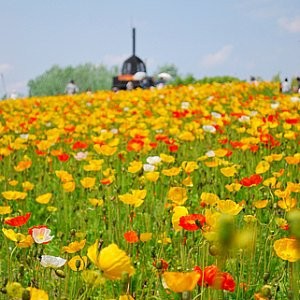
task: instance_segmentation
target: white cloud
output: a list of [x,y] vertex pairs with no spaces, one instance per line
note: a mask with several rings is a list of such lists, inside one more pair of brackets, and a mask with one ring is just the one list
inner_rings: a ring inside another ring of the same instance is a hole
[[221,49],[214,53],[211,53],[203,57],[203,58],[201,61],[201,65],[203,65],[205,67],[212,67],[223,64],[230,56],[232,52],[233,48],[233,46],[231,45],[225,45],[225,46],[221,48]]
[[300,18],[299,16],[292,19],[286,18],[280,18],[278,21],[280,27],[289,32],[294,33],[299,33],[300,31]]
[[10,64],[4,63],[5,64],[0,64],[0,73],[8,71],[13,68],[12,67]]

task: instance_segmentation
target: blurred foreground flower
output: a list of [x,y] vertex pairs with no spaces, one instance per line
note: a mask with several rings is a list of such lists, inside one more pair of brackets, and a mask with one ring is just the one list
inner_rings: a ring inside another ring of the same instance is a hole
[[135,270],[131,263],[129,256],[126,255],[125,251],[121,250],[116,244],[112,244],[104,248],[99,252],[98,246],[99,244],[97,239],[94,244],[88,248],[87,256],[97,267],[103,271],[105,277],[112,280],[117,280],[122,278],[122,274],[126,273],[130,276],[134,275]]
[[284,260],[286,260],[290,262],[295,262],[299,260],[300,258],[300,241],[290,238],[284,238],[277,240],[274,242],[274,246],[273,246],[277,256]]
[[192,291],[195,287],[201,275],[194,271],[191,272],[184,273],[180,272],[164,272],[162,276],[163,284],[166,288],[168,288],[174,292],[179,293],[181,293],[187,291]]

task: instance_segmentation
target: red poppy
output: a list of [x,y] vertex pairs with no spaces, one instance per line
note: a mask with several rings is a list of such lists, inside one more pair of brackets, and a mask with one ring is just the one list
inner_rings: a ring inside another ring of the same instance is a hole
[[132,139],[128,142],[127,147],[127,151],[133,151],[138,152],[142,149],[144,145],[144,141],[140,138],[135,137],[135,138]]
[[179,221],[179,226],[180,226],[186,230],[190,231],[194,231],[200,229],[201,229],[205,222],[205,216],[204,216],[201,214],[189,214],[191,215],[183,216],[181,217]]
[[250,145],[249,149],[250,149],[251,152],[255,153],[259,150],[259,146],[257,145]]
[[70,156],[66,153],[63,153],[59,155],[56,157],[60,160],[58,161],[64,162],[68,161],[68,160]]
[[125,233],[124,236],[124,237],[128,243],[135,243],[139,241],[139,239],[138,234],[134,231],[129,231]]
[[263,179],[262,176],[258,175],[259,174],[255,174],[248,177],[244,177],[244,178],[240,180],[240,184],[242,184],[242,185],[247,187],[256,186],[261,183]]
[[280,145],[280,142],[275,139],[271,134],[262,134],[261,133],[260,138],[261,143],[265,144],[267,146],[272,148]]
[[300,120],[300,118],[288,118],[290,119],[286,119],[285,121],[287,124],[291,124],[292,125],[297,124]]
[[112,180],[109,178],[104,178],[99,181],[104,185],[108,185],[112,183]]
[[169,151],[172,152],[177,152],[179,147],[178,145],[172,144],[174,145],[169,145]]
[[88,146],[88,144],[84,142],[80,141],[76,141],[73,145],[72,148],[73,150],[82,149],[86,149]]
[[11,226],[18,227],[25,225],[28,221],[31,215],[31,213],[29,212],[22,216],[19,216],[5,219],[4,223]]
[[34,229],[49,228],[45,225],[37,225],[30,227],[28,230],[28,234],[32,236],[32,233],[33,229]]
[[213,265],[205,267],[204,272],[204,281],[207,285],[212,287],[216,289],[220,289],[225,290],[232,292],[235,290],[235,282],[233,278],[229,273],[225,272],[221,272],[215,265]]

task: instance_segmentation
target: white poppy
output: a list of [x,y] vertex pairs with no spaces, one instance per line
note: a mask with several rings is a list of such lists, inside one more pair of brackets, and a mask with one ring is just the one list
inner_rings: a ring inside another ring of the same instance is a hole
[[151,164],[144,164],[143,166],[143,170],[146,172],[153,172],[155,170],[155,166]]
[[60,257],[53,256],[47,255],[42,255],[41,260],[40,262],[43,267],[58,268],[62,267],[65,264],[67,260]]
[[161,158],[158,156],[151,156],[146,159],[146,160],[148,164],[155,165],[161,162]]
[[202,127],[204,131],[212,133],[215,133],[216,132],[216,128],[212,125],[203,125]]

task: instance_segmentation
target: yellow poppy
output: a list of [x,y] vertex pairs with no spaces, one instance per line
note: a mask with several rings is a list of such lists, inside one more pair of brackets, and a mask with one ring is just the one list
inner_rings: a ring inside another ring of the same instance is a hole
[[94,177],[86,177],[80,180],[81,185],[85,188],[90,188],[94,187],[96,180],[96,178]]
[[264,208],[267,206],[268,202],[268,200],[258,200],[253,202],[253,206],[259,209]]
[[77,255],[73,257],[68,261],[68,265],[73,271],[78,272],[76,271],[81,271],[85,269],[87,265],[87,256],[81,256]]
[[147,180],[152,182],[156,182],[158,180],[160,173],[158,172],[146,172],[145,175],[144,175]]
[[219,200],[217,204],[218,208],[222,213],[230,215],[235,215],[239,214],[239,212],[244,208],[237,203],[231,200]]
[[0,215],[10,214],[12,211],[11,207],[9,206],[0,206]]
[[146,242],[152,239],[152,235],[154,234],[147,232],[145,233],[141,233],[140,236],[141,237],[139,237],[142,242]]
[[173,227],[176,232],[182,230],[182,227],[180,226],[179,225],[180,218],[183,216],[187,216],[188,215],[188,211],[186,207],[182,206],[176,206],[173,211],[172,220]]
[[211,206],[215,204],[220,200],[218,196],[217,195],[212,193],[202,192],[202,193],[200,197],[201,203],[208,205],[212,205]]
[[99,144],[95,144],[94,147],[95,151],[99,154],[101,154],[105,156],[111,156],[117,151],[117,147],[112,147],[108,145],[102,145],[100,146]]
[[197,162],[193,161],[185,161],[183,162],[182,162],[181,166],[184,171],[188,174],[192,173],[194,171],[200,167],[198,166]]
[[118,196],[119,200],[126,204],[133,205],[136,207],[138,207],[145,201],[143,200],[146,196],[147,191],[145,190],[133,190],[131,194],[129,193],[121,195]]
[[73,181],[73,176],[66,171],[60,170],[56,170],[58,171],[55,171],[56,176],[63,182],[65,183],[66,182]]
[[230,166],[232,167],[225,167],[220,169],[221,172],[224,176],[229,177],[233,177],[237,172],[236,167],[234,166]]
[[85,238],[84,240],[79,241],[81,242],[76,241],[72,242],[67,246],[65,246],[63,247],[63,251],[69,253],[74,253],[79,251],[84,248],[86,242]]
[[121,295],[118,300],[134,300],[134,298],[130,295]]
[[235,192],[239,191],[242,186],[241,184],[237,183],[233,183],[225,185],[225,188],[230,192]]
[[161,155],[160,153],[160,158],[161,158],[163,162],[169,163],[173,163],[175,160],[176,159],[172,156],[168,155],[162,153]]
[[270,164],[266,161],[260,161],[256,167],[255,172],[257,174],[262,174],[268,171],[270,167]]
[[36,198],[36,202],[37,202],[41,204],[46,204],[50,202],[48,201],[50,201],[52,197],[52,193],[48,193],[41,195]]
[[15,171],[20,172],[21,172],[31,167],[32,163],[32,162],[29,158],[28,160],[20,161],[17,166],[14,167]]
[[287,238],[283,238],[275,241],[273,246],[277,256],[284,260],[286,260],[290,262],[295,262],[299,260],[300,258],[300,241],[299,241],[295,239]]
[[193,187],[193,182],[191,177],[189,176],[187,176],[182,182],[182,183],[184,186]]
[[279,207],[287,211],[290,211],[291,209],[296,207],[297,205],[297,200],[294,198],[288,197],[278,201],[277,203]]
[[90,198],[88,199],[89,201],[92,205],[92,206],[97,207],[102,206],[104,202],[103,199]]
[[28,181],[26,181],[22,183],[23,190],[25,191],[29,191],[33,189],[34,188],[34,184],[33,184]]
[[285,158],[286,162],[291,165],[294,164],[299,164],[300,160],[300,158],[296,156],[288,156],[286,157]]
[[1,193],[3,197],[7,200],[24,200],[26,198],[27,194],[26,192],[10,191],[6,191]]
[[164,174],[164,175],[169,177],[178,175],[181,172],[181,168],[176,167],[172,167],[174,168],[166,169],[162,170],[162,174]]
[[49,297],[46,291],[32,287],[28,287],[27,289],[30,293],[30,300],[48,300],[49,298]]
[[185,272],[187,273],[179,272],[164,272],[162,277],[164,284],[165,282],[166,287],[173,291],[173,292],[180,293],[187,291],[191,291],[195,288],[200,277],[200,274],[196,272],[192,271],[193,272]]
[[64,191],[69,192],[73,192],[75,189],[76,185],[74,181],[68,181],[70,182],[66,182],[62,184],[62,186],[64,190]]
[[177,205],[183,205],[186,201],[188,199],[187,194],[187,192],[185,188],[179,187],[171,187],[168,192],[167,197],[170,200]]
[[140,171],[142,169],[143,165],[141,161],[133,161],[131,162],[130,163],[130,164],[128,168],[128,172],[131,173],[136,173]]
[[98,239],[94,244],[88,248],[87,256],[98,268],[102,270],[105,277],[112,280],[117,280],[122,278],[123,273],[127,273],[129,277],[134,274],[135,270],[131,263],[129,256],[115,244],[111,244],[103,249],[99,252],[98,247]]

